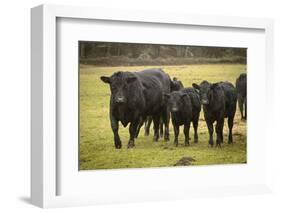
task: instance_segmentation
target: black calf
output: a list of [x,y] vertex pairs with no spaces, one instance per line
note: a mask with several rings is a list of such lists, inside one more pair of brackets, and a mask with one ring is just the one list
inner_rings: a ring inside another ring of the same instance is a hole
[[191,88],[187,88],[179,91],[174,91],[170,94],[166,94],[166,96],[168,100],[168,108],[171,113],[173,126],[174,128],[174,133],[175,137],[174,139],[174,143],[177,147],[178,143],[179,127],[184,124],[185,144],[186,146],[189,145],[189,133],[191,120],[193,122],[194,132],[194,142],[197,143],[198,141],[198,135],[197,133],[198,123],[201,107],[199,98],[195,90]]

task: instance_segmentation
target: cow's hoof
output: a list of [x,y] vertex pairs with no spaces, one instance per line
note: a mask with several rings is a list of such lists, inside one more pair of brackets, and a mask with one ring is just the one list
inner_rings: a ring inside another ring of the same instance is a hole
[[221,148],[221,144],[216,144],[216,148]]
[[209,147],[213,147],[213,143],[214,145],[213,140],[212,140],[210,141],[209,142]]
[[170,141],[169,136],[165,136],[164,141],[169,141],[169,139]]
[[190,146],[189,142],[185,142],[185,146]]
[[213,148],[213,144],[210,144],[209,142],[208,146],[209,148]]
[[129,148],[133,148],[135,146],[134,143],[130,142],[129,142],[127,146],[128,150]]
[[122,147],[122,145],[120,144],[116,145],[115,146],[116,149],[121,149]]
[[128,144],[127,147],[129,149],[133,148],[134,146],[135,145]]
[[195,138],[194,141],[194,143],[198,143],[198,138]]
[[153,142],[158,142],[158,139],[160,138],[156,137],[153,137]]

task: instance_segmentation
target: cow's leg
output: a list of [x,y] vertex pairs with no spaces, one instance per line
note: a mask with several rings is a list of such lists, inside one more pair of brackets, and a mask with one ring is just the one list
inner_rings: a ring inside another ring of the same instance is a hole
[[159,137],[159,127],[160,119],[160,115],[155,115],[153,116],[154,130],[154,134],[153,141],[156,142],[158,141]]
[[185,140],[185,146],[189,146],[189,137],[190,125],[190,121],[188,121],[188,122],[184,124],[184,128]]
[[178,146],[178,140],[179,130],[179,126],[175,124],[173,124],[174,132],[174,145],[177,146]]
[[119,125],[118,121],[113,117],[115,116],[110,115],[111,127],[114,135],[114,139],[115,147],[116,149],[120,149],[122,146],[122,144],[118,133]]
[[148,136],[149,135],[150,127],[152,121],[152,117],[150,116],[148,117],[147,118],[145,122],[145,136]]
[[222,142],[223,144],[223,130],[224,122],[224,118],[223,118],[219,120],[218,120],[216,124],[216,137],[217,135],[216,142],[216,146],[220,147],[221,145]]
[[198,141],[198,135],[197,131],[198,127],[199,116],[200,114],[199,113],[195,115],[192,122],[193,123],[194,133],[194,143],[197,143]]
[[245,117],[244,117],[246,121],[247,117],[247,97],[244,97],[245,109]]
[[138,124],[139,126],[139,121],[134,121],[133,123],[132,121],[129,127],[130,138],[128,143],[127,148],[131,148],[134,147],[134,142],[135,136],[137,132]]
[[159,127],[160,133],[160,138],[164,137],[163,136],[163,131],[164,133],[163,128],[163,121],[161,118],[160,121]]
[[232,116],[228,118],[228,123],[229,133],[228,142],[230,145],[233,141],[232,134],[233,123],[234,115],[232,118]]
[[162,119],[163,117],[162,122],[163,120],[162,125],[162,129],[163,127],[163,122],[165,127],[164,135],[164,139],[165,141],[169,141],[169,128],[170,114],[168,110],[164,110],[166,111],[163,113]]
[[137,129],[135,137],[136,139],[138,137],[140,130],[144,123],[145,119],[141,118],[138,126]]
[[238,95],[238,102],[239,108],[241,115],[241,119],[243,120],[244,119],[243,112],[243,97],[240,95]]
[[209,121],[207,121],[207,125],[209,134],[209,146],[213,147],[213,123]]

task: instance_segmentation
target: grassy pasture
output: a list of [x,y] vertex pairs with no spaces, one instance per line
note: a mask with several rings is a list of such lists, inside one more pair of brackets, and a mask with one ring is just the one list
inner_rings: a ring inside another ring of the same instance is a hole
[[[233,130],[233,144],[228,146],[227,141],[228,132],[227,123],[225,121],[224,134],[224,142],[221,148],[208,148],[208,133],[203,114],[203,109],[201,112],[198,131],[199,137],[198,145],[193,143],[193,128],[191,124],[190,135],[191,139],[189,148],[184,146],[184,139],[183,128],[180,129],[179,142],[179,147],[173,146],[173,137],[172,125],[170,121],[170,142],[165,142],[162,138],[156,143],[152,142],[152,134],[149,136],[144,136],[144,131],[142,127],[139,137],[135,142],[135,147],[132,149],[126,149],[129,137],[128,128],[124,128],[121,123],[119,126],[119,132],[122,143],[122,149],[118,150],[114,148],[113,135],[110,127],[109,112],[109,107],[110,91],[109,86],[100,80],[100,76],[105,75],[109,76],[116,71],[137,71],[153,67],[151,66],[115,67],[100,67],[81,65],[80,68],[80,140],[79,144],[80,148],[79,159],[81,170],[123,168],[134,168],[153,167],[172,166],[178,162],[182,157],[191,157],[196,160],[191,165],[201,165],[242,163],[246,163],[246,125],[245,121],[241,121],[240,113],[237,107]],[[172,77],[177,77],[182,81],[185,87],[189,87],[194,82],[199,83],[203,80],[214,82],[226,80],[234,84],[236,79],[245,69],[245,65],[239,64],[214,64],[210,65],[195,65],[173,66],[161,66],[162,69]]]

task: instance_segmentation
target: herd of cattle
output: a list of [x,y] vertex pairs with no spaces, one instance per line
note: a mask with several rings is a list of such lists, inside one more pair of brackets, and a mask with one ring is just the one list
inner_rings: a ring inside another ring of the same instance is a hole
[[169,123],[171,118],[174,130],[174,145],[178,145],[179,126],[184,125],[185,145],[189,145],[189,132],[191,121],[194,129],[194,142],[198,143],[198,135],[197,131],[201,107],[203,104],[204,117],[208,128],[209,136],[209,145],[213,147],[213,125],[216,121],[215,133],[216,131],[216,146],[220,146],[223,141],[223,136],[224,118],[227,118],[229,131],[228,139],[228,143],[232,143],[232,131],[237,102],[241,112],[241,118],[246,120],[246,106],[247,100],[246,87],[246,74],[242,74],[236,79],[236,88],[229,82],[210,83],[207,81],[203,81],[199,84],[193,83],[191,87],[185,88],[180,80],[175,78],[171,79],[169,75],[160,69],[150,69],[137,72],[115,72],[111,77],[102,76],[101,80],[110,85],[111,94],[110,101],[110,118],[111,126],[114,136],[114,140],[115,148],[120,149],[122,145],[118,132],[119,120],[125,128],[130,122],[129,129],[130,138],[127,147],[130,148],[134,147],[134,141],[138,136],[141,127],[145,124],[145,135],[149,135],[150,125],[153,121],[154,129],[153,141],[158,141],[159,137],[164,136],[165,141],[169,141]]

